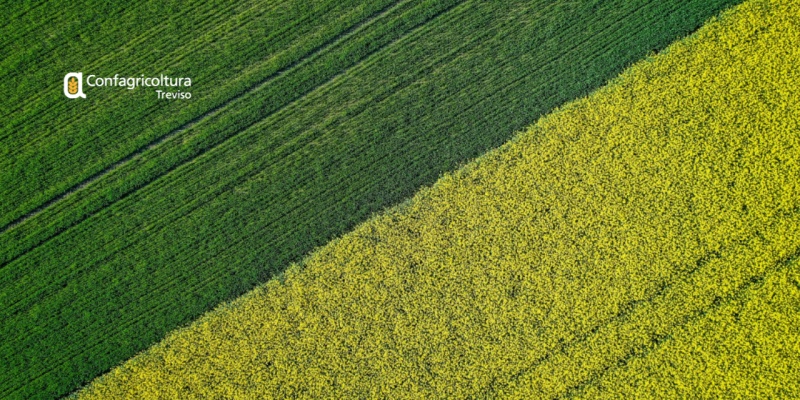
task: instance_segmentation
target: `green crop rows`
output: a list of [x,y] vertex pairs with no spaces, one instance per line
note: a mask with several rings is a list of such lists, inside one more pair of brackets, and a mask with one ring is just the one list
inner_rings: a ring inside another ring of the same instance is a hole
[[[352,1],[244,3],[235,6],[198,2],[163,13],[143,2],[130,8],[110,4],[95,12],[116,17],[103,20],[80,14],[93,6],[39,5],[30,10],[8,9],[16,22],[2,28],[3,49],[11,54],[0,63],[2,76],[19,82],[17,89],[2,88],[4,127],[0,134],[0,305],[0,397],[43,398],[63,395],[161,338],[166,332],[279,272],[288,264],[381,209],[404,198],[448,170],[502,142],[547,111],[602,84],[632,62],[694,29],[734,0],[478,2],[480,1],[374,1],[365,6]],[[164,102],[144,90],[93,90],[85,101],[65,101],[60,91],[41,88],[60,84],[64,73],[81,70],[109,74],[165,73],[193,77],[192,101]],[[93,22],[75,25],[82,17]]]

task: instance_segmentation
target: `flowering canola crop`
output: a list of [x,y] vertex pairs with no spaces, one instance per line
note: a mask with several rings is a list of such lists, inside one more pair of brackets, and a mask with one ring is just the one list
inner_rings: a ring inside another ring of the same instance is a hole
[[440,180],[405,203],[370,220],[322,248],[275,280],[212,312],[99,379],[79,393],[78,398],[433,398],[491,397],[536,398],[575,396],[620,398],[799,396],[795,373],[800,366],[799,326],[800,277],[796,260],[800,246],[800,16],[800,3],[790,0],[749,0],[656,56],[635,65],[604,88],[549,115],[509,143]]

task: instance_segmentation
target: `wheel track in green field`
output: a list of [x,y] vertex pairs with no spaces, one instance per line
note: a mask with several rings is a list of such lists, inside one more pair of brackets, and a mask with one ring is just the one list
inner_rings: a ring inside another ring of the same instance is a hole
[[[312,49],[318,52],[323,51],[327,44],[330,44],[334,42],[337,38],[341,36],[341,35],[329,39],[331,40],[325,43],[323,43],[320,47],[319,45],[316,49]],[[273,79],[281,70],[278,71],[266,77],[264,80],[269,79]],[[251,90],[260,83],[265,83],[263,82],[258,82],[254,85],[251,85],[251,86],[245,89],[245,91],[250,90]],[[2,233],[8,230],[10,228],[7,226],[3,227],[5,228],[0,228],[0,233]],[[186,45],[180,48],[174,51],[177,51],[175,52],[182,50]],[[159,140],[159,138],[155,138],[150,144]],[[138,149],[140,151],[148,146],[146,145]],[[228,104],[221,104],[217,107],[223,107]],[[73,189],[79,186],[81,184],[80,183],[74,186],[73,185]],[[246,94],[244,93],[239,93],[239,97],[240,97]],[[201,119],[203,115],[199,115],[196,119]],[[305,58],[312,55],[313,54],[307,54],[306,53]],[[292,66],[286,66],[288,67],[284,67],[284,69],[288,69]],[[227,99],[231,101],[236,100],[234,99]],[[210,111],[206,111],[206,113],[210,113]],[[107,170],[111,168],[110,167],[105,169]],[[254,66],[258,68],[258,65]],[[131,159],[131,156],[127,157]],[[51,198],[51,202],[53,201]],[[363,20],[362,23],[364,22]],[[41,206],[40,209],[42,208]]]
[[[66,191],[51,199],[33,210],[11,222],[0,229],[0,235],[5,233],[29,219],[39,214],[46,209],[108,175],[121,166],[125,165],[149,150],[154,149],[184,132],[203,120],[207,118],[218,114],[234,102],[266,86],[273,80],[293,70],[304,62],[343,40],[345,40],[361,27],[368,25],[390,12],[394,6],[409,2],[414,0],[402,0],[387,7],[368,19],[360,22],[338,36],[331,39],[291,64],[272,74],[265,79],[255,84],[238,94],[225,100],[220,104],[205,112],[165,135],[157,138],[146,145],[136,150],[121,160],[114,163],[77,184]],[[191,158],[184,161],[185,164],[195,158]],[[1,268],[8,263],[1,263]],[[313,91],[316,87],[309,91]]]

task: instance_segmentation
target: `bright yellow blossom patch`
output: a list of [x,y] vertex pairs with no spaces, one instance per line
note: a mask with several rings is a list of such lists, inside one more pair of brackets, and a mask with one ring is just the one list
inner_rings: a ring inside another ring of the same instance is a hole
[[786,383],[800,370],[798,318],[800,295],[797,261],[800,239],[800,3],[793,0],[749,0],[661,54],[637,64],[605,88],[550,115],[511,142],[441,180],[401,206],[376,217],[310,256],[302,265],[290,268],[281,281],[275,280],[174,333],[158,345],[105,375],[79,394],[80,398],[414,398],[606,396],[612,398],[800,396],[798,385]]

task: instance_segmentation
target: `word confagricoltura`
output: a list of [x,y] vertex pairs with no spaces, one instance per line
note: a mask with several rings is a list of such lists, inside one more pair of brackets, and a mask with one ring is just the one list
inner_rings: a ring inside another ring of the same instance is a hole
[[[192,79],[188,77],[172,77],[163,74],[148,77],[141,73],[138,77],[130,76],[121,76],[117,73],[112,77],[110,76],[104,77],[91,74],[86,77],[85,82],[88,87],[123,87],[129,90],[133,90],[139,87],[148,87],[171,88],[171,90],[166,90],[156,89],[156,94],[159,99],[191,99],[192,95],[190,91],[184,91],[179,89],[192,87]],[[73,73],[66,74],[64,81],[65,88],[64,89],[65,95],[70,98],[86,97],[83,91],[83,73]]]

